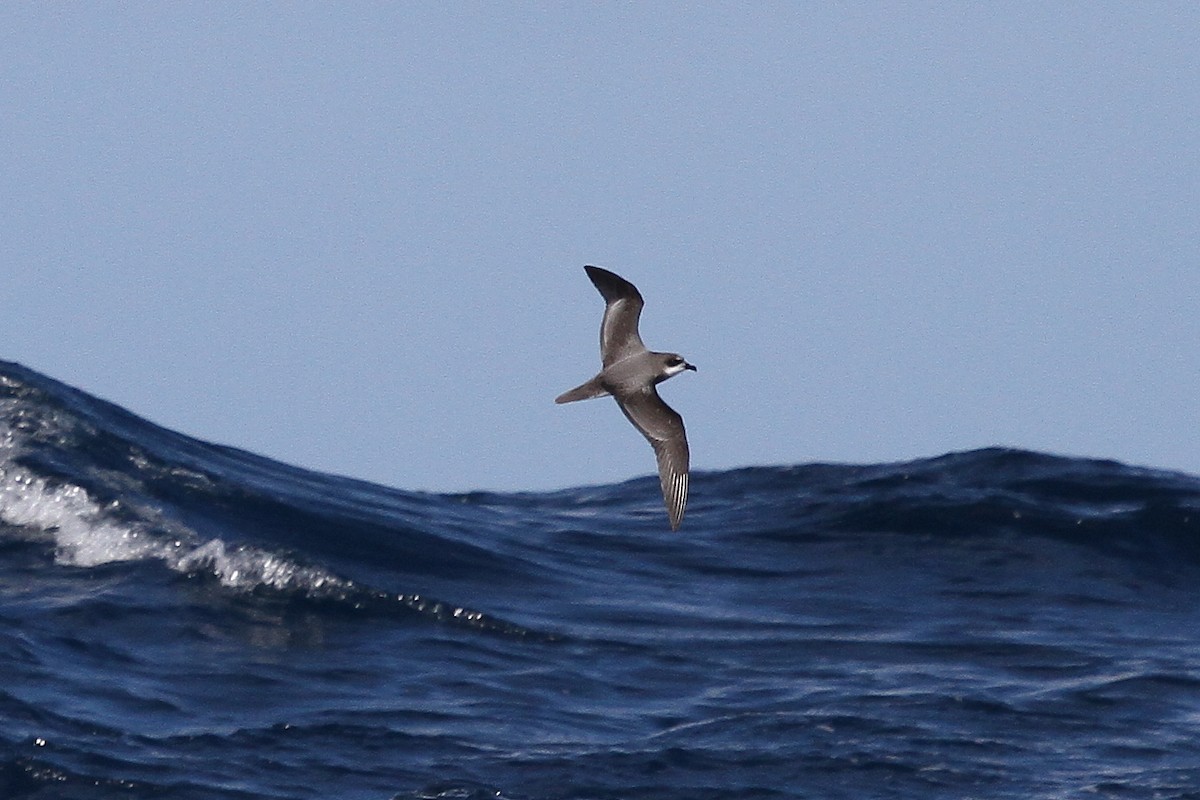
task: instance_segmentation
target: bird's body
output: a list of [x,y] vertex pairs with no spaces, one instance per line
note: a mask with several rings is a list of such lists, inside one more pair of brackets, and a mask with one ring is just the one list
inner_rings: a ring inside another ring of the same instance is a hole
[[683,517],[688,491],[689,450],[682,418],[660,398],[655,387],[659,383],[684,371],[697,369],[677,354],[649,351],[638,334],[638,323],[644,300],[634,285],[613,273],[598,267],[586,266],[587,274],[607,302],[600,332],[602,370],[590,380],[556,398],[556,403],[565,403],[609,395],[613,396],[624,414],[652,445],[657,459],[661,486],[672,530],[677,530]]

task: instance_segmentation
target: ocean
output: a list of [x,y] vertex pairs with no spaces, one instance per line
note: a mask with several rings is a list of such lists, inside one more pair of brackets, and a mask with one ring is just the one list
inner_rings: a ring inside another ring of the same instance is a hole
[[434,494],[405,491],[305,470],[181,435],[15,363],[0,362],[0,797],[8,800],[191,799],[721,800],[751,798],[1200,798],[1200,477],[999,447],[886,465],[801,464],[694,473],[687,519],[680,533],[669,533],[656,477],[552,492]]

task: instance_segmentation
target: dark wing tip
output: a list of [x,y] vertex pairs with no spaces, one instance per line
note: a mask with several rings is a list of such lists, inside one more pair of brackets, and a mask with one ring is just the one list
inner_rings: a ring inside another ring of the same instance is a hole
[[616,300],[630,298],[641,302],[642,298],[638,290],[633,284],[616,274],[604,268],[589,265],[584,267],[591,281],[608,303]]
[[597,266],[587,265],[584,268],[589,278],[598,287],[600,282],[607,281],[614,279],[620,279],[617,275],[608,270]]

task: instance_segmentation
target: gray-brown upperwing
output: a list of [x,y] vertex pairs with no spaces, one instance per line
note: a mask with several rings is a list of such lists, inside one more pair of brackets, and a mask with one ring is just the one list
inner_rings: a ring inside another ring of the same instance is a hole
[[617,397],[618,404],[627,417],[651,444],[656,454],[661,487],[672,530],[678,530],[684,514],[688,495],[689,451],[682,417],[661,399],[652,385],[643,390]]
[[638,331],[639,317],[644,304],[642,296],[634,285],[617,275],[600,267],[585,266],[588,276],[607,302],[601,326],[600,339],[602,366],[607,367],[629,356],[646,350]]

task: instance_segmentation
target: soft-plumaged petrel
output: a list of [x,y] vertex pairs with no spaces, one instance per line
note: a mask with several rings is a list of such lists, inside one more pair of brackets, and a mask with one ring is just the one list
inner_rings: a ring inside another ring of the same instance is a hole
[[594,378],[556,398],[558,404],[612,395],[627,418],[649,441],[656,455],[662,491],[672,531],[678,529],[684,515],[688,492],[689,451],[682,418],[659,397],[655,385],[686,370],[697,370],[678,354],[649,351],[642,342],[638,330],[639,317],[644,304],[642,296],[634,285],[608,270],[586,265],[585,271],[606,302],[600,333],[602,369]]

